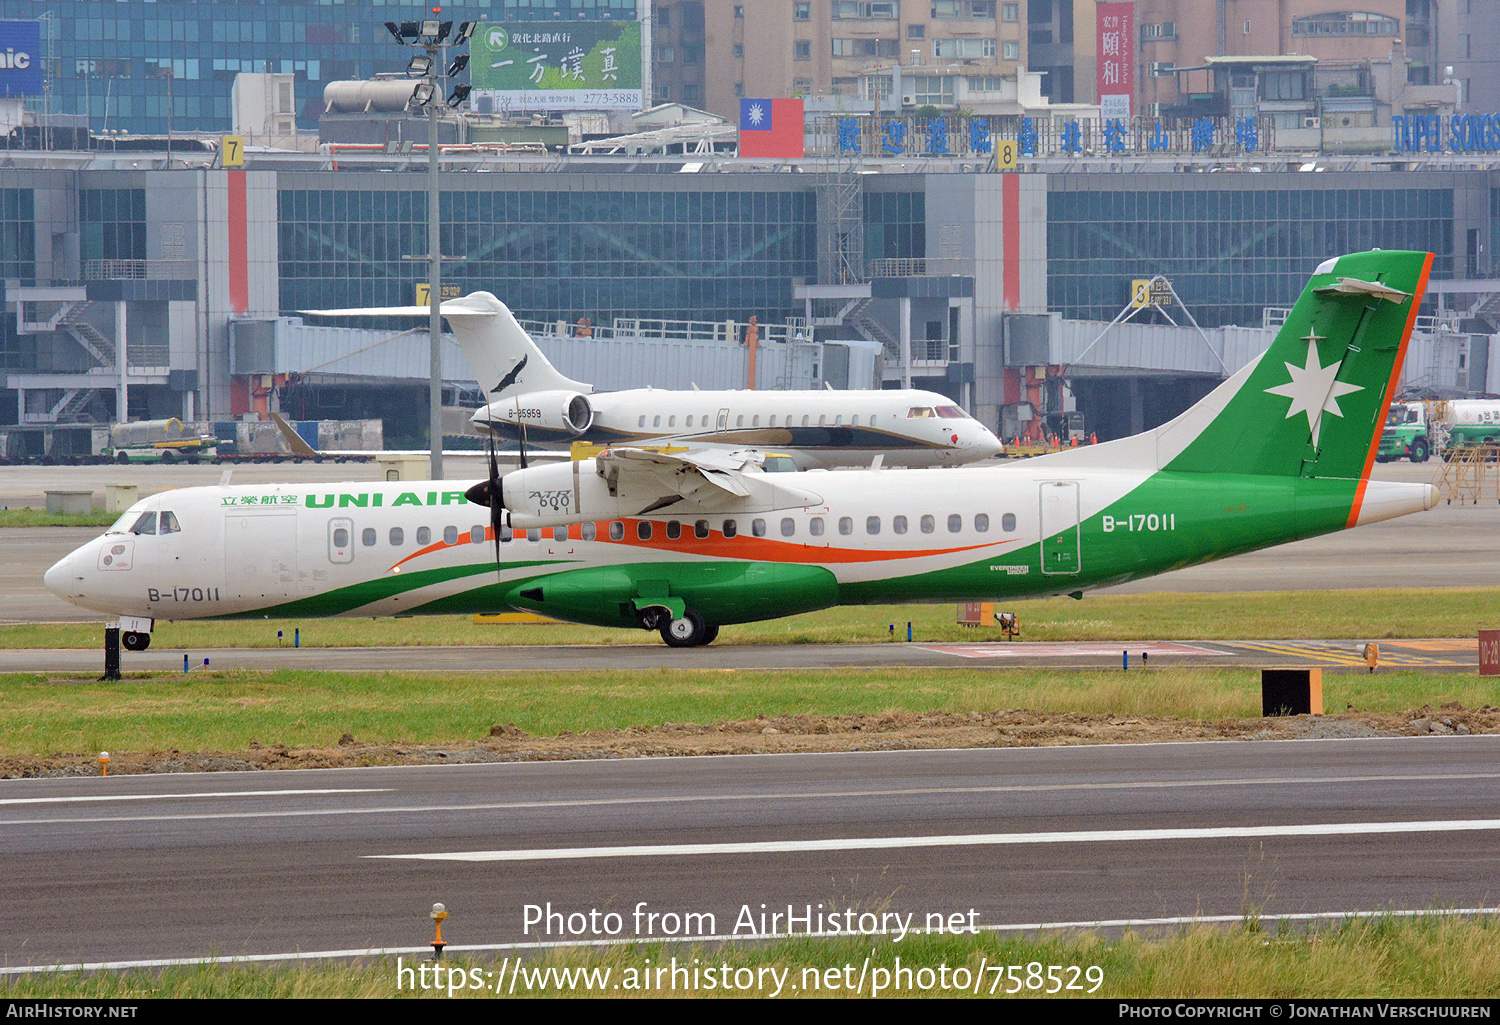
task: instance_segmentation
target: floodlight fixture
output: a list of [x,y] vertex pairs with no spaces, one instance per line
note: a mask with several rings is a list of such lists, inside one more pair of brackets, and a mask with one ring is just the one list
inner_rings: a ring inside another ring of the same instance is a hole
[[433,58],[425,54],[416,54],[411,59],[406,69],[407,75],[411,77],[424,77],[431,72],[434,63]]
[[441,43],[445,41],[449,35],[453,25],[452,20],[447,20],[440,23],[437,35],[437,42]]
[[456,46],[467,42],[471,37],[476,26],[476,22],[472,21],[465,21],[460,24],[458,31],[453,40]]
[[395,22],[387,21],[384,24],[388,31],[395,39],[398,43],[403,45],[406,43],[406,39],[401,30],[401,27]]
[[471,86],[466,84],[460,84],[455,87],[452,93],[447,100],[447,105],[451,108],[456,108],[467,99],[471,91]]
[[420,23],[415,21],[403,21],[400,25],[400,31],[403,43],[410,41],[415,41],[420,35]]
[[449,66],[446,73],[446,77],[454,77],[467,67],[471,56],[467,54],[459,54]]
[[433,18],[422,22],[420,28],[420,36],[424,41],[435,41],[439,31],[439,22]]
[[425,80],[416,84],[412,93],[411,102],[420,107],[428,106],[434,95],[434,84],[429,80]]

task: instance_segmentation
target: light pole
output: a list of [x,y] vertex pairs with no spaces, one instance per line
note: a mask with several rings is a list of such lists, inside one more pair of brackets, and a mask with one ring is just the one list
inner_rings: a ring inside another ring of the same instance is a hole
[[[429,396],[430,478],[437,481],[443,477],[442,452],[443,439],[441,343],[441,279],[439,157],[438,148],[438,117],[445,98],[438,78],[454,76],[468,64],[468,55],[459,55],[444,73],[441,61],[441,49],[448,40],[453,23],[436,17],[418,22],[386,22],[385,26],[398,43],[416,48],[406,70],[408,76],[420,79],[413,88],[410,105],[428,112],[428,227],[430,366]],[[464,21],[453,35],[451,45],[461,45],[467,42],[475,27],[474,21]],[[447,106],[456,108],[467,99],[471,87],[460,84],[446,99]],[[433,7],[433,15],[441,15],[441,7]]]

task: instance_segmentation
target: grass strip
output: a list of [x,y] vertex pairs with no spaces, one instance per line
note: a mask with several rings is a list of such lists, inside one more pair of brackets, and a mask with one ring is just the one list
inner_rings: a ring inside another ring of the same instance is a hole
[[[1295,592],[1151,593],[997,603],[996,608],[1020,613],[1023,641],[1123,640],[1228,640],[1245,638],[1374,640],[1416,637],[1470,637],[1500,621],[1500,587],[1488,588],[1396,588]],[[247,620],[243,621],[158,623],[152,642],[155,647],[183,649],[290,646],[297,630],[303,645],[319,647],[660,643],[653,633],[570,625],[480,625],[467,616],[390,619]],[[953,603],[931,605],[847,606],[757,623],[725,626],[718,644],[874,643],[905,638],[908,621],[918,642],[1002,640],[999,628],[960,626]],[[93,648],[101,646],[101,623],[33,624],[0,627],[0,648]]]
[[52,513],[42,509],[24,507],[0,510],[0,528],[8,527],[109,526],[119,518],[120,513],[113,513],[97,510],[86,513]]
[[[617,672],[428,674],[392,672],[360,674],[302,671],[197,673],[128,678],[118,683],[70,681],[30,674],[0,675],[0,756],[162,750],[242,750],[251,745],[332,746],[346,731],[363,743],[448,743],[480,740],[495,723],[511,723],[535,737],[677,723],[711,724],[760,716],[991,712],[1001,709],[1122,716],[1140,715],[1206,721],[1260,716],[1260,677],[1252,670],[1165,669],[1146,672],[956,669],[914,671],[899,669],[788,671],[676,670]],[[1500,703],[1500,681],[1464,675],[1384,671],[1324,675],[1324,701],[1330,711],[1352,705],[1361,712],[1398,712],[1452,701],[1470,709]]]
[[760,944],[736,943],[726,945],[642,943],[606,948],[564,948],[522,955],[522,973],[514,973],[514,956],[449,954],[440,975],[420,968],[422,955],[402,956],[400,984],[396,957],[374,957],[339,963],[237,964],[18,976],[7,984],[6,997],[14,999],[286,998],[323,999],[410,997],[577,996],[937,997],[976,996],[1043,996],[1056,985],[1059,997],[1216,999],[1317,998],[1492,998],[1500,959],[1500,928],[1493,918],[1466,919],[1445,915],[1416,918],[1383,917],[1319,924],[1303,929],[1248,914],[1243,924],[1228,928],[1195,927],[1163,935],[1129,933],[1115,939],[1085,932],[1032,938],[1002,934],[909,936],[904,940],[795,938]]

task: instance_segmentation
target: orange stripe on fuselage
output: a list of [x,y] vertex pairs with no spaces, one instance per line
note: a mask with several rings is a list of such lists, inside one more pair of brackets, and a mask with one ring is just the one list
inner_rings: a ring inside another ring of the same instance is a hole
[[1428,253],[1411,301],[1411,307],[1383,402],[1361,476],[1357,486],[1346,529],[1357,525],[1366,488],[1382,438],[1383,428],[1386,422],[1404,363],[1408,345],[1425,291],[1435,254]]
[[[700,539],[690,534],[691,524],[683,523],[684,534],[676,539],[666,538],[664,522],[624,519],[595,522],[595,543],[619,545],[657,551],[679,551],[689,554],[748,561],[787,563],[862,563],[888,561],[959,553],[1015,543],[1016,539],[939,549],[870,551],[838,548],[743,535],[725,537],[722,531],[710,531],[709,537]],[[409,561],[434,552],[474,543],[469,533],[465,531],[455,543],[436,542],[417,551],[392,566],[393,571]],[[625,524],[625,537],[617,541],[608,538],[608,525],[611,521]],[[636,534],[636,523],[652,522],[653,538],[642,541]],[[568,527],[568,540],[582,541],[582,524],[574,524]],[[485,542],[494,541],[493,529],[485,528]],[[540,528],[549,533],[554,528]]]

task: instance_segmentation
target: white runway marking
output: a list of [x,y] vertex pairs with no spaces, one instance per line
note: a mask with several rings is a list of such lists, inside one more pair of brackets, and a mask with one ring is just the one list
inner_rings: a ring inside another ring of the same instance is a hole
[[1432,832],[1500,830],[1500,819],[1471,820],[1302,824],[1242,827],[1210,827],[991,834],[972,834],[659,845],[366,855],[373,859],[479,862],[561,860],[779,853],[943,847],[1255,838],[1313,836],[1346,836]]
[[0,799],[0,805],[16,805],[89,802],[242,797],[366,793],[389,792],[395,788],[332,788],[328,789],[300,789],[229,792],[176,793],[127,795],[101,795]]
[[[1058,792],[1112,790],[1161,789],[1237,786],[1306,786],[1374,782],[1437,782],[1497,779],[1500,773],[1440,773],[1432,774],[1399,774],[1323,777],[1255,777],[1238,779],[1037,784],[966,787],[946,787],[764,793],[715,793],[668,796],[537,801],[493,802],[412,806],[407,805],[354,808],[327,808],[161,815],[133,815],[0,820],[0,826],[283,818],[394,814],[403,815],[487,811],[516,811],[740,801],[840,800],[854,798]],[[293,793],[297,791],[276,791],[270,793]]]

